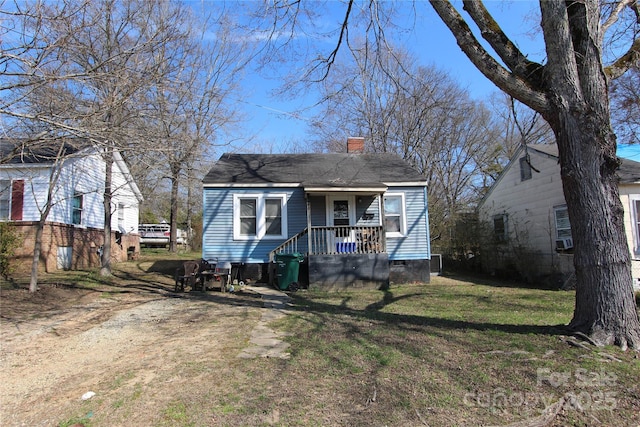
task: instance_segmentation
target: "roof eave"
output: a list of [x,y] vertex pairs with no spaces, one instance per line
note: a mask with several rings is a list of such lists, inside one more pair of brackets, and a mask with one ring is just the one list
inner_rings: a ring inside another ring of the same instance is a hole
[[379,193],[383,193],[389,188],[385,185],[345,186],[341,186],[311,185],[305,185],[304,188],[305,192],[310,193],[320,193],[343,192]]
[[332,191],[358,191],[385,190],[390,187],[426,187],[427,181],[408,181],[406,182],[385,182],[378,184],[371,185],[363,184],[358,184],[350,186],[334,186],[319,184],[287,183],[276,183],[272,182],[266,183],[243,183],[213,182],[203,183],[203,188],[304,188],[306,192],[307,189],[314,188],[310,191],[321,191],[315,188],[326,189]]

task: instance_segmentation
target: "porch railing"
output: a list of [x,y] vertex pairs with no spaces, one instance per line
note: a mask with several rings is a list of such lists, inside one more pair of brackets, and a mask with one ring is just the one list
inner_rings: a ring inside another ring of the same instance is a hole
[[308,232],[308,228],[305,228],[303,231],[295,235],[284,242],[268,254],[270,262],[274,262],[276,253],[283,253],[287,254],[298,253],[306,253],[308,248],[307,242],[304,238]]
[[306,228],[301,232],[284,242],[270,253],[270,260],[274,261],[276,253],[304,253],[308,255],[353,253],[358,254],[367,254],[384,253],[386,249],[386,243],[382,226],[314,226],[310,231]]

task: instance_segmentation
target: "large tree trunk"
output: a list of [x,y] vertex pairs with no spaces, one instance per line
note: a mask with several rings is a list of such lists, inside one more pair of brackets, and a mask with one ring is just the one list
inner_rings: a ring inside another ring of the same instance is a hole
[[559,148],[562,181],[575,244],[574,261],[577,282],[574,316],[569,326],[573,331],[585,334],[597,345],[618,345],[624,349],[630,347],[640,350],[640,326],[634,302],[629,252],[623,221],[623,209],[619,195],[616,172],[618,165],[615,155],[615,137],[609,132],[600,132],[606,128],[594,113],[573,116],[565,112],[553,125]]
[[548,56],[546,92],[551,107],[542,113],[554,131],[558,145],[563,187],[574,239],[574,264],[576,272],[576,301],[573,319],[569,325],[573,330],[586,334],[597,345],[618,345],[622,348],[640,349],[640,325],[633,295],[630,256],[623,223],[624,211],[620,200],[616,172],[620,163],[616,156],[616,138],[611,128],[607,78],[602,64],[597,2],[577,3],[565,3],[558,1],[540,2]]
[[[600,22],[600,3],[596,0],[575,1],[555,0],[540,0],[541,22],[546,48],[546,64],[535,63],[527,58],[505,34],[488,12],[480,0],[465,0],[464,7],[506,67],[497,61],[477,40],[462,17],[448,1],[430,0],[434,9],[452,32],[461,48],[479,70],[502,90],[540,113],[553,129],[558,144],[563,187],[574,239],[574,260],[577,290],[574,317],[569,326],[575,331],[584,333],[597,345],[617,344],[622,348],[640,349],[640,324],[633,295],[630,256],[623,223],[623,210],[619,195],[617,177],[616,139],[610,125],[607,72],[612,76],[621,74],[640,53],[637,38],[626,54],[617,60],[615,73],[603,66],[602,59],[604,26]],[[621,9],[614,8],[610,20],[615,22]]]

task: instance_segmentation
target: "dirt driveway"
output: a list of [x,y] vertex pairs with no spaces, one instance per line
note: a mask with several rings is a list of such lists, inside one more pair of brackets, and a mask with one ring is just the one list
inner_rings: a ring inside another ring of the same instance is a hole
[[[247,287],[237,293],[223,293],[216,291],[173,294],[170,279],[158,273],[155,278],[147,275],[144,283],[128,278],[125,286],[119,288],[107,287],[98,291],[46,284],[33,296],[25,290],[3,290],[1,295],[0,352],[0,375],[1,425],[6,426],[36,426],[73,425],[79,422],[92,425],[163,425],[163,419],[175,420],[177,416],[171,402],[194,391],[210,397],[220,394],[228,384],[211,378],[226,378],[229,360],[264,356],[287,357],[286,345],[264,325],[282,307],[264,302],[270,300],[269,291],[263,296],[260,288]],[[202,423],[214,424],[213,419]]]

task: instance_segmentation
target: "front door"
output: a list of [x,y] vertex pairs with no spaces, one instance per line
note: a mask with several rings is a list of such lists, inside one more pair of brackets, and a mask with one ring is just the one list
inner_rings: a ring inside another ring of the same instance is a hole
[[355,200],[353,196],[344,196],[335,195],[331,196],[327,196],[327,226],[344,226],[355,225]]
[[[341,196],[328,196],[328,201],[327,224],[334,227],[355,225],[355,200],[353,196]],[[345,228],[337,228],[329,233],[328,240],[332,248],[339,252],[351,252],[352,246],[355,248],[355,235],[352,230]]]

